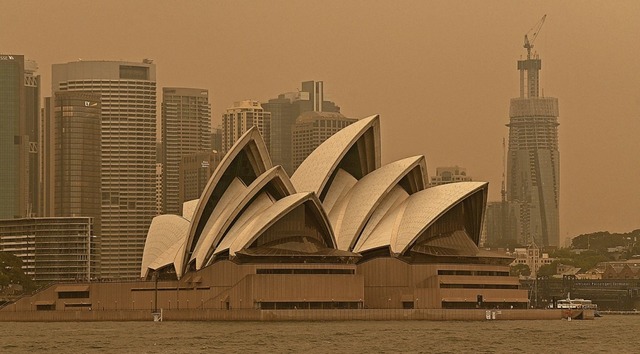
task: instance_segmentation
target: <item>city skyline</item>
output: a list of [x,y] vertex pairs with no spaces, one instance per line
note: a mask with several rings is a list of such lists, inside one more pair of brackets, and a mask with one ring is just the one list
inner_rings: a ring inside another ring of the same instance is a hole
[[[560,209],[561,239],[593,231],[626,231],[637,228],[640,188],[632,182],[640,173],[640,143],[636,137],[640,129],[640,105],[638,49],[634,46],[640,26],[631,16],[640,10],[637,2],[618,2],[612,5],[590,2],[576,6],[569,3],[539,2],[534,4],[503,2],[464,3],[408,2],[400,9],[391,4],[367,4],[369,16],[351,22],[363,2],[331,3],[321,5],[294,3],[194,4],[177,7],[154,6],[142,1],[120,6],[66,2],[64,6],[32,2],[3,4],[0,22],[15,30],[0,33],[1,52],[22,55],[39,63],[43,98],[50,95],[51,65],[78,60],[140,60],[153,57],[158,68],[158,87],[176,86],[201,87],[210,90],[213,124],[219,123],[223,112],[232,102],[251,98],[264,102],[280,92],[287,92],[305,80],[321,80],[328,83],[324,98],[341,103],[345,117],[362,117],[379,112],[385,118],[383,162],[390,162],[401,156],[425,153],[430,176],[436,167],[457,164],[466,167],[476,181],[490,181],[489,201],[499,200],[502,169],[502,138],[508,135],[508,100],[517,90],[517,73],[512,62],[527,53],[522,47],[522,37],[545,12],[549,16],[534,49],[546,60],[541,81],[544,94],[560,98],[560,143],[562,184]],[[180,25],[151,27],[151,21],[139,21],[136,15],[144,8],[151,17],[174,21]],[[167,31],[172,34],[199,31],[192,40],[184,38],[175,46],[164,46]],[[239,10],[260,26],[240,26],[224,15]],[[302,31],[315,18],[324,25],[322,31]],[[110,43],[92,40],[92,36],[110,30]],[[270,38],[282,39],[280,50],[268,48]],[[127,26],[113,28],[109,18],[120,17]],[[19,13],[30,13],[30,24],[21,24]],[[393,144],[407,134],[415,144]],[[105,16],[89,19],[96,6]],[[252,52],[259,47],[261,56],[237,55]],[[140,41],[129,41],[131,34],[140,35]],[[299,18],[302,12],[314,13],[313,17]],[[278,10],[278,18],[263,15]],[[221,50],[233,46],[232,55]],[[60,23],[59,18],[68,18],[70,23]],[[211,49],[201,48],[203,40]],[[55,39],[69,38],[63,43]]]

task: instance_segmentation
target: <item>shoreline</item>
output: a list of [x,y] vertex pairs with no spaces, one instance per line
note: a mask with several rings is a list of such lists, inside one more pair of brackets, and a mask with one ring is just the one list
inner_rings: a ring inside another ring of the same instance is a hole
[[[356,309],[334,310],[311,310],[307,309],[279,310],[242,309],[234,310],[204,309],[174,309],[172,310],[162,310],[163,321],[375,321],[400,320],[455,321],[530,320],[560,320],[566,318],[569,314],[567,310],[553,309],[493,309],[489,310],[481,309]],[[154,321],[154,316],[150,310],[103,310],[93,311],[85,310],[63,311],[6,311],[0,311],[0,322],[82,322],[105,321]],[[573,319],[594,319],[594,310],[573,310],[570,314]]]

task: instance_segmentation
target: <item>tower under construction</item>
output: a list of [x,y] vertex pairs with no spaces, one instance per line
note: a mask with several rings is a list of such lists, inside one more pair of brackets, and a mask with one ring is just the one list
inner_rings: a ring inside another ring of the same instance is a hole
[[[539,74],[542,66],[540,56],[530,51],[546,16],[525,36],[524,46],[527,50],[527,59],[518,61],[517,66],[520,73],[520,97],[511,99],[510,106],[509,138],[507,164],[508,175],[507,184],[507,200],[519,206],[519,228],[518,242],[522,244],[535,244],[542,247],[559,245],[559,161],[558,138],[558,99],[540,95]],[[529,35],[531,32],[533,36],[530,41]]]

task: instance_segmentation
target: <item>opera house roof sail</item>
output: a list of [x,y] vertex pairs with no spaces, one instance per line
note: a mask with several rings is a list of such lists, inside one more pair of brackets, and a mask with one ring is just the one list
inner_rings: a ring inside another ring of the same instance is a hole
[[[153,218],[147,234],[140,270],[141,280],[110,279],[106,281],[52,285],[30,296],[20,298],[9,308],[0,308],[0,314],[23,314],[28,320],[55,318],[105,320],[139,319],[150,310],[162,318],[165,308],[168,320],[239,319],[246,320],[307,319],[484,319],[488,309],[525,309],[529,307],[528,290],[521,287],[518,277],[510,275],[510,257],[478,248],[487,198],[488,182],[461,182],[428,187],[426,159],[421,154],[381,164],[380,117],[373,115],[353,123],[331,136],[315,149],[290,177],[280,165],[273,166],[265,143],[255,127],[243,134],[220,161],[199,198],[184,202],[182,215],[161,215]],[[443,311],[432,312],[421,309],[438,309]],[[448,309],[470,309],[462,312]]]
[[380,117],[375,115],[360,120],[336,133],[311,153],[290,178],[281,166],[273,166],[265,144],[257,129],[253,127],[241,137],[224,157],[210,179],[200,199],[184,203],[184,215],[160,215],[153,220],[146,241],[140,275],[146,279],[152,270],[174,272],[178,280],[188,272],[199,270],[221,260],[260,262],[264,260],[280,262],[355,262],[382,254],[392,257],[421,261],[438,257],[444,261],[449,257],[482,257],[478,245],[487,195],[487,182],[463,182],[427,188],[427,168],[424,156],[410,157],[381,166]]

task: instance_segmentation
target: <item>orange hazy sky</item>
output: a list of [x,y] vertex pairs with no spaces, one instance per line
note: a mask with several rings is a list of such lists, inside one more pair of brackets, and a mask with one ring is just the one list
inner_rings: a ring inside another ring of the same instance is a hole
[[338,103],[346,116],[359,118],[377,113],[382,117],[383,163],[411,155],[425,154],[430,175],[438,166],[461,165],[475,180],[490,181],[490,200],[499,200],[502,169],[502,138],[507,136],[509,99],[519,94],[516,62],[524,53],[523,36],[544,14],[548,16],[534,47],[542,59],[541,85],[546,96],[558,97],[560,106],[561,202],[560,206],[561,238],[597,231],[626,232],[640,227],[640,20],[640,1],[240,1],[24,1],[0,0],[0,53],[23,54],[39,63],[43,84],[43,96],[50,94],[51,64],[79,60],[130,60],[155,59],[158,85],[209,88],[215,124],[220,121],[221,113],[235,101],[249,98],[264,101],[283,92],[296,90],[304,80],[324,80],[325,97]]

